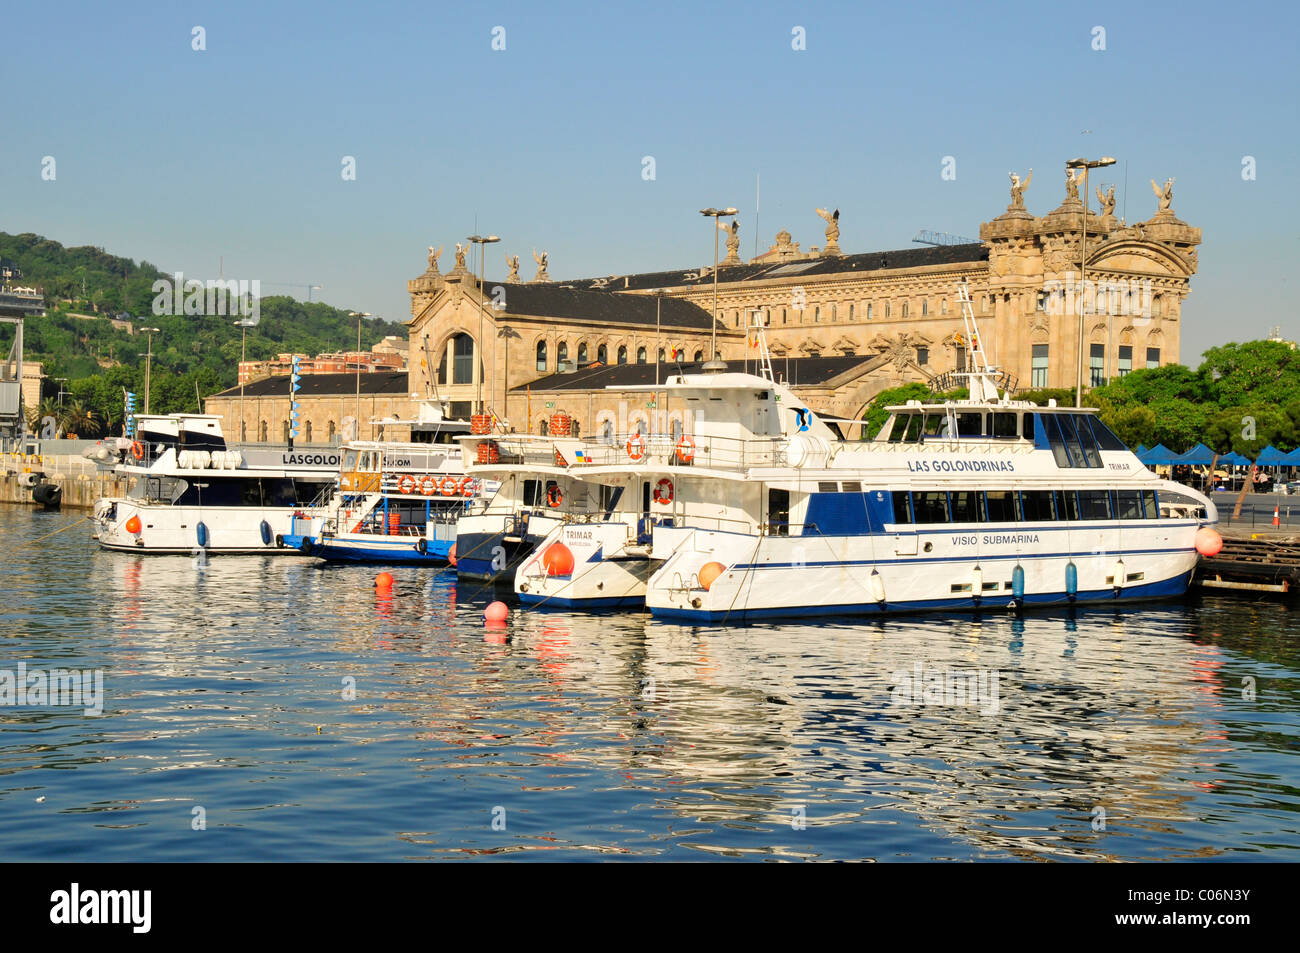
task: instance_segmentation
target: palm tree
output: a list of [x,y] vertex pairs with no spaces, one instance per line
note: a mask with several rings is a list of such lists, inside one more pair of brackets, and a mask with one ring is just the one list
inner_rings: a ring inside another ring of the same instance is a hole
[[50,436],[59,437],[66,428],[65,423],[66,417],[64,409],[60,407],[54,398],[44,398],[38,406],[30,411],[28,417],[28,429],[32,432],[45,437],[48,420],[53,420],[53,432]]
[[94,411],[90,409],[80,400],[71,402],[65,409],[65,425],[68,431],[84,437],[88,437],[97,433],[98,425]]

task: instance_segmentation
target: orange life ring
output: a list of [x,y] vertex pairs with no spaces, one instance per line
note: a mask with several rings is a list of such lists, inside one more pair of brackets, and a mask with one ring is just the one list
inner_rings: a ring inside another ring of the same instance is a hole
[[674,498],[674,490],[673,483],[668,478],[661,478],[655,486],[653,497],[655,502],[661,504],[666,505],[672,502]]
[[453,478],[449,476],[443,478],[440,484],[440,491],[443,496],[452,496],[457,494],[458,490],[458,482]]
[[693,459],[695,455],[695,444],[692,438],[687,435],[683,435],[679,440],[676,446],[676,454],[680,462],[684,464],[689,464]]
[[646,448],[646,443],[644,437],[638,432],[631,435],[628,439],[625,447],[628,457],[634,462],[639,461],[645,456]]
[[460,495],[466,498],[471,498],[475,495],[476,487],[473,479],[466,477],[459,485],[459,489]]
[[424,476],[420,482],[420,494],[427,496],[434,495],[437,491],[439,483],[438,478],[431,476]]
[[558,484],[552,483],[548,488],[546,497],[548,505],[552,508],[560,506],[563,501],[563,494]]
[[144,449],[142,445],[139,441],[135,441],[131,444],[130,451],[131,455],[138,461],[143,459],[144,453]]
[[399,492],[406,494],[411,494],[415,492],[417,484],[414,476],[408,473],[402,475],[399,479],[397,484]]

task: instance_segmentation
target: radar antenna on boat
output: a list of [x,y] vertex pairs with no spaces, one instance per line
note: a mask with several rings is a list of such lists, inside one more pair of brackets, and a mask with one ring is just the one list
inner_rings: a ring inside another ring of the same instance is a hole
[[756,309],[750,312],[747,333],[747,346],[759,350],[756,358],[757,366],[757,374],[772,383],[776,383],[766,339],[766,313],[760,309]]
[[1000,387],[1006,398],[1016,389],[1016,382],[1013,376],[990,363],[986,348],[980,335],[967,282],[963,279],[958,286],[958,300],[961,305],[965,344],[964,365],[953,372],[938,376],[930,382],[933,391],[940,392],[965,384],[968,388],[970,402],[997,402],[1001,399],[998,392]]

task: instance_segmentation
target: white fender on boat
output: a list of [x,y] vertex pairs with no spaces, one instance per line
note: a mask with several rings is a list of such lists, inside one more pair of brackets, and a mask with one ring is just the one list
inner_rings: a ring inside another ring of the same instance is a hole
[[983,590],[983,574],[982,569],[978,564],[973,568],[972,581],[972,593],[975,598],[979,598],[982,594]]
[[869,585],[872,597],[876,602],[881,603],[886,602],[885,588],[882,575],[874,568],[869,578]]
[[1115,589],[1122,589],[1124,585],[1126,568],[1124,562],[1121,557],[1114,565],[1113,570],[1113,585]]

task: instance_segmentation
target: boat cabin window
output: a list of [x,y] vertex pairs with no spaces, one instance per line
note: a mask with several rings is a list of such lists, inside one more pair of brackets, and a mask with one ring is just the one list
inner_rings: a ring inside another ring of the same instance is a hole
[[945,523],[949,521],[948,516],[947,493],[940,491],[930,491],[926,492],[913,492],[912,497],[913,511],[917,523]]
[[853,481],[853,482],[846,481],[841,484],[842,491],[854,493],[861,492],[861,486],[860,482]]
[[979,412],[962,412],[957,414],[958,435],[964,437],[983,436],[983,414]]
[[1077,492],[1079,507],[1080,518],[1084,520],[1102,520],[1110,518],[1110,495],[1108,491],[1102,490],[1081,490]]
[[525,479],[523,486],[523,502],[525,506],[540,506],[542,502],[541,481],[536,479]]
[[818,492],[823,493],[833,493],[838,491],[838,482],[823,482],[818,482]]
[[928,437],[947,437],[949,432],[949,422],[948,415],[943,412],[930,412],[925,414],[923,429],[924,435]]
[[990,522],[1015,522],[1019,520],[1016,494],[1012,491],[986,491],[982,494],[986,500],[988,518]]
[[952,521],[960,523],[973,522],[983,522],[985,518],[984,508],[978,491],[957,491],[949,493],[951,515]]
[[896,491],[892,492],[893,522],[897,524],[974,523],[999,523],[1102,520],[1120,519],[1127,520],[1159,519],[1159,498],[1154,490],[1061,490],[991,491]]
[[1017,414],[1006,412],[993,412],[992,417],[992,425],[991,436],[998,438],[1013,438],[1018,435]]
[[1142,509],[1141,492],[1136,490],[1121,490],[1116,492],[1116,518],[1123,520],[1135,520],[1144,518]]
[[1054,495],[1052,490],[1036,490],[1034,491],[1022,491],[1020,495],[1023,520],[1027,522],[1036,521],[1051,521],[1055,518],[1054,509]]

